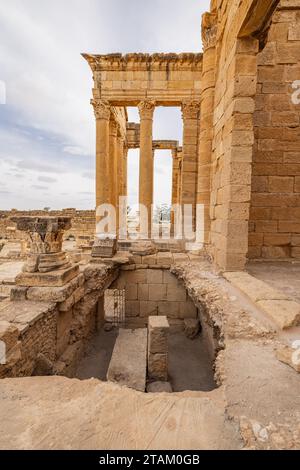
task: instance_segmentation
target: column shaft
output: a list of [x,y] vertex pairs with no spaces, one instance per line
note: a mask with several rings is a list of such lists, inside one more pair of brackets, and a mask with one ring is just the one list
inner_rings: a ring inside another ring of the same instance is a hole
[[181,186],[182,193],[181,194],[181,202],[184,211],[184,204],[193,205],[193,230],[195,230],[196,218],[197,186],[197,167],[198,145],[199,117],[200,104],[196,101],[190,101],[182,103],[183,129],[183,144]]
[[101,100],[92,100],[91,103],[93,105],[96,119],[96,206],[107,203],[109,199],[108,176],[109,148],[109,130],[110,108],[109,103]]
[[118,155],[117,152],[117,125],[115,121],[111,120],[110,123],[110,128],[109,151],[109,203],[116,207],[117,201],[117,173],[118,163],[117,159]]
[[148,212],[148,238],[151,233],[152,214],[153,194],[153,164],[152,141],[153,114],[155,107],[155,103],[152,101],[144,101],[139,104],[140,122],[140,162],[139,185],[139,203],[145,206]]

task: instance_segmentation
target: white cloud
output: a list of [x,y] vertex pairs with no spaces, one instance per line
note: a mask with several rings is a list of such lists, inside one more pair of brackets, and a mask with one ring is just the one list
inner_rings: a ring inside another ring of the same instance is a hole
[[[3,170],[9,173],[8,182],[14,193],[0,199],[0,208],[18,207],[23,208],[44,205],[55,207],[71,206],[94,207],[94,198],[92,193],[84,203],[78,191],[94,191],[94,165],[91,159],[95,146],[95,125],[90,102],[92,83],[92,74],[87,64],[81,56],[81,52],[103,53],[110,52],[201,51],[200,24],[201,13],[209,8],[209,1],[181,0],[153,0],[149,2],[134,0],[127,2],[120,0],[44,0],[12,0],[0,3],[0,81],[6,84],[6,105],[1,105],[0,138],[1,143],[0,158],[4,162]],[[178,110],[156,110],[154,138],[181,139],[181,124]],[[35,191],[30,188],[38,176],[46,178],[45,173],[55,174],[56,181],[49,182],[49,196],[43,196],[45,200],[36,201]],[[134,199],[137,195],[138,164],[134,162],[130,169],[130,185]],[[165,196],[165,186],[158,178],[157,191]],[[25,178],[16,177],[16,169],[22,170]],[[133,120],[137,120],[137,113],[133,111],[129,114]],[[3,171],[0,175],[0,188],[3,187]],[[166,165],[165,179],[169,171]],[[62,188],[67,194],[61,194]]]

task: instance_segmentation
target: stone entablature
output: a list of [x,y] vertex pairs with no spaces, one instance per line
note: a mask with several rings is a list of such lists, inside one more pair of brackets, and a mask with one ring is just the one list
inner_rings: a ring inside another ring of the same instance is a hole
[[181,106],[182,100],[201,99],[202,53],[190,53],[170,54],[129,54],[125,55],[119,54],[98,55],[82,54],[88,62],[93,72],[95,85],[93,92],[94,98],[108,101],[112,106],[137,106],[142,100],[154,100],[157,106]]

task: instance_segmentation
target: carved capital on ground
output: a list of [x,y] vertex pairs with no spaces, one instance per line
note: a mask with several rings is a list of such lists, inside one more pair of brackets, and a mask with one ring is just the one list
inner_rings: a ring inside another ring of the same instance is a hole
[[147,100],[140,102],[138,106],[140,117],[140,119],[153,119],[153,115],[155,108],[156,103],[152,100]]
[[182,103],[182,114],[183,120],[190,119],[196,119],[199,117],[200,107],[200,102],[199,102],[195,100],[189,100],[191,101],[186,101]]
[[205,13],[202,17],[202,37],[203,49],[205,50],[209,48],[214,47],[216,46],[217,28],[217,19],[216,14],[209,13]]
[[91,101],[91,105],[92,105],[94,109],[95,117],[97,120],[100,119],[109,120],[111,115],[111,108],[108,102],[103,100],[96,99],[92,99]]

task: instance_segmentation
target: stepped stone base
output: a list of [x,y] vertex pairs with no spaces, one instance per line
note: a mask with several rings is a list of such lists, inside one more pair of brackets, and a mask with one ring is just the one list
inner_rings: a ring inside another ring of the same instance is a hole
[[65,269],[54,271],[47,273],[30,273],[24,272],[20,274],[16,277],[16,285],[20,286],[29,287],[59,287],[63,286],[76,277],[79,273],[79,265],[75,265]]

